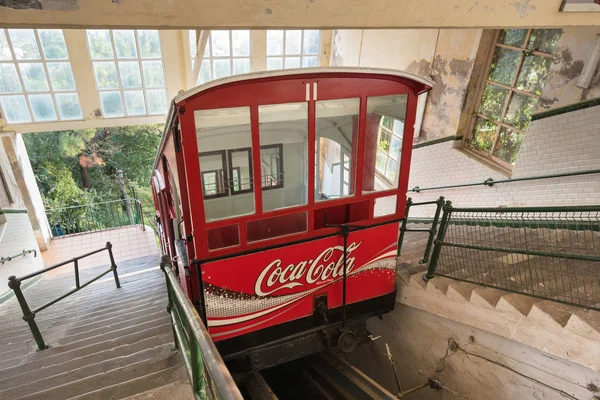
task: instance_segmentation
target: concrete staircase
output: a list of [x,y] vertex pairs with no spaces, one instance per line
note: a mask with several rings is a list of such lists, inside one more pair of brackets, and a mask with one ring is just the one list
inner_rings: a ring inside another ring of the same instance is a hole
[[[173,337],[169,315],[166,311],[167,299],[165,281],[156,257],[146,257],[121,263],[118,269],[122,288],[117,290],[110,274],[77,293],[39,313],[36,320],[44,339],[52,348],[38,352],[27,324],[21,318],[21,311],[14,297],[0,305],[0,399],[118,399],[127,398],[180,399],[193,398],[187,375],[180,352],[173,350]],[[43,278],[25,290],[24,294],[32,309],[60,295],[74,286],[73,272],[65,266],[58,274],[45,274]],[[82,283],[107,267],[82,270]]]
[[518,294],[442,277],[436,277],[427,282],[422,277],[428,266],[417,264],[424,251],[427,234],[415,233],[407,233],[398,266],[399,286],[397,301],[401,303],[454,321],[499,335],[587,367],[600,373],[600,312],[524,295]]

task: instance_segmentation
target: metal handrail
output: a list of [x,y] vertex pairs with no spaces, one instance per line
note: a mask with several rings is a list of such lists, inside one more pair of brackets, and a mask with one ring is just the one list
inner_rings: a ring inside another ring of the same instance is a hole
[[[398,248],[397,253],[400,258],[405,232],[429,232],[429,236],[423,258],[418,262],[421,264],[429,263],[429,257],[433,243],[437,230],[438,222],[442,207],[444,204],[444,197],[440,195],[439,200],[422,202],[413,202],[412,198],[407,198],[405,213],[405,218],[403,219],[398,240]],[[408,228],[407,225],[410,208],[416,206],[422,206],[424,205],[436,205],[436,209],[432,223],[431,228]]]
[[418,185],[408,191],[419,193],[425,191],[436,190],[454,188],[476,186],[492,186],[496,184],[510,183],[514,182],[536,180],[583,175],[596,174],[600,173],[600,169],[595,169],[593,170],[582,171],[545,175],[541,175],[519,178],[508,179],[495,181],[493,178],[489,178],[482,182],[477,182],[462,184],[440,186],[421,188]]
[[24,250],[20,253],[15,254],[15,255],[4,257],[5,256],[0,257],[0,264],[2,264],[2,265],[6,262],[8,262],[17,257],[24,256],[31,253],[34,253],[34,258],[37,257],[37,250],[33,249],[29,249],[31,250]]
[[[121,287],[117,272],[117,268],[112,251],[112,244],[108,241],[105,247],[84,254],[51,266],[31,273],[18,278],[15,275],[8,278],[8,287],[13,290],[21,308],[23,313],[23,318],[28,324],[40,351],[49,347],[45,342],[35,321],[35,317],[37,313],[91,284],[105,275],[112,271],[117,288]],[[72,262],[74,263],[75,281],[75,288],[53,300],[37,308],[32,311],[27,302],[20,287],[22,282],[26,280],[63,266]],[[82,284],[80,283],[79,268],[79,260],[106,250],[109,252],[111,267],[97,276]]]
[[191,302],[184,292],[175,273],[172,269],[168,256],[163,256],[160,266],[165,275],[168,294],[168,305],[167,309],[171,315],[175,346],[182,351],[183,356],[195,397],[202,400],[218,399],[223,400],[243,400],[242,396],[211,338],[199,315]]

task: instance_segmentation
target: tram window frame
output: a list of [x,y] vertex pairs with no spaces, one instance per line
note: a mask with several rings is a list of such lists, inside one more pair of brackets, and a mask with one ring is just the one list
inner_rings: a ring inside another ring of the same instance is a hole
[[[231,196],[237,195],[241,194],[252,193],[254,189],[254,171],[252,163],[252,152],[250,146],[245,148],[229,149],[227,151],[227,162],[229,181],[231,184],[229,187]],[[233,174],[235,168],[238,172],[238,183],[240,187],[242,186],[241,177],[241,167],[233,167],[233,161],[232,154],[246,152],[248,156],[249,180],[249,189],[242,189],[236,190],[233,186],[234,181]]]
[[[285,178],[284,173],[283,148],[283,143],[273,144],[260,146],[260,150],[278,149],[278,154],[277,177],[277,185],[266,185],[266,178],[263,183],[263,176],[265,179],[267,175],[263,174],[262,167],[262,153],[261,156],[261,184],[262,190],[267,190],[280,189],[284,187],[284,182]],[[271,174],[269,170],[269,177]]]

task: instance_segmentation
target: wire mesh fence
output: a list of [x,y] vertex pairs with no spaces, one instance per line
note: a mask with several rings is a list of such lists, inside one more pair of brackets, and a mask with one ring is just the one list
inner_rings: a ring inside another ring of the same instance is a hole
[[600,309],[600,206],[569,207],[483,209],[469,209],[453,208],[447,204],[444,211],[436,246],[427,276],[434,274],[506,290],[594,309]]
[[139,225],[144,226],[143,216],[141,203],[136,199],[129,199],[125,200],[116,200],[77,206],[66,207],[46,210],[47,215],[52,231],[53,236],[57,237],[81,233],[91,232],[122,227],[132,225]]

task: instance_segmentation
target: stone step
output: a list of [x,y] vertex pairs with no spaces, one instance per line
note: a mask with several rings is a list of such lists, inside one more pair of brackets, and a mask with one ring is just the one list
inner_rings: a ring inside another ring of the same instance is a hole
[[585,337],[600,342],[600,311],[588,310],[581,310],[581,309],[574,312],[571,316],[565,327],[565,329]]
[[[19,398],[30,400],[61,400],[67,398],[72,398],[79,396],[111,386],[116,385],[175,367],[183,366],[183,361],[179,352],[174,353],[169,350],[167,354],[162,354],[161,356],[131,364],[108,371],[80,379],[44,390],[29,394]],[[137,388],[134,393],[144,389],[145,388]]]
[[534,319],[541,319],[557,323],[562,327],[566,326],[572,314],[579,310],[579,308],[548,300],[544,300],[534,304],[527,318]]
[[408,285],[412,276],[416,274],[421,275],[427,271],[427,266],[420,264],[416,265],[412,265],[407,263],[401,263],[397,269],[397,273],[404,283]]
[[173,346],[170,344],[164,344],[150,348],[128,355],[103,360],[96,363],[86,365],[76,369],[68,370],[45,377],[40,376],[39,372],[44,371],[40,370],[35,371],[30,374],[32,379],[8,390],[0,391],[0,398],[16,398],[41,391],[50,389],[56,386],[62,385],[82,379],[86,377],[101,374],[128,365],[137,363],[155,358],[160,358],[173,352]]
[[54,376],[66,371],[70,371],[107,360],[115,358],[128,356],[144,350],[166,344],[173,345],[173,336],[170,330],[166,333],[139,339],[134,338],[133,342],[123,344],[80,357],[70,358],[61,363],[39,366],[34,363],[29,365],[25,364],[19,366],[15,375],[9,375],[16,371],[6,370],[0,372],[0,390],[5,390],[15,386]]
[[509,293],[501,297],[497,304],[496,308],[497,310],[516,314],[526,318],[534,304],[541,302],[543,300],[529,296],[513,293]]
[[[119,332],[114,335],[104,335],[102,341],[91,342],[81,346],[61,346],[69,349],[54,348],[48,349],[41,352],[36,352],[25,357],[0,362],[0,376],[4,378],[31,371],[40,368],[63,363],[77,358],[91,355],[106,350],[124,345],[128,345],[152,336],[170,333],[172,329],[170,321],[168,320],[158,324],[151,323],[143,327],[138,326]],[[52,350],[60,350],[58,352],[47,354]]]
[[[141,392],[146,394],[150,391],[171,382],[187,380],[187,373],[184,366],[175,366],[170,368],[143,376],[129,381],[108,386],[101,389],[89,392],[73,398],[72,400],[95,400],[118,399],[127,398],[132,396]],[[185,397],[175,397],[175,393],[169,397],[163,397],[166,399],[187,400],[185,399],[193,400],[195,396]],[[140,399],[153,398],[149,397],[141,396]]]
[[125,398],[125,400],[167,400],[178,399],[187,400],[185,399],[193,400],[194,396],[190,385],[187,380],[178,381],[146,391]]
[[507,295],[509,292],[497,289],[479,286],[472,293],[470,301],[474,304],[486,308],[495,309],[498,303],[502,296]]

